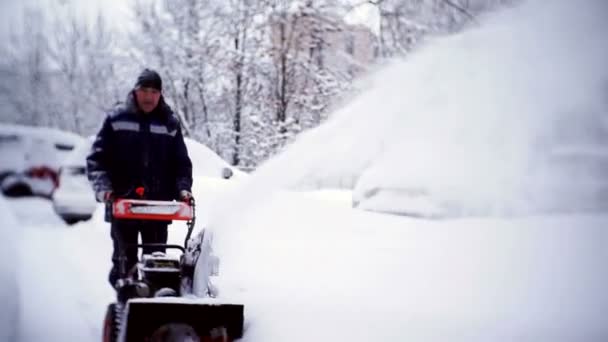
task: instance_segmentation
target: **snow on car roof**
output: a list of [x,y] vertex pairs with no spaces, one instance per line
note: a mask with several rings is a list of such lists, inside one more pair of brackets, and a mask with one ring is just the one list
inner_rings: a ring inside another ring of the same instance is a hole
[[81,142],[83,138],[76,134],[52,128],[25,126],[21,125],[0,123],[0,137],[7,137],[4,143],[0,142],[0,157],[3,161],[2,170],[7,170],[15,172],[20,172],[32,167],[41,166],[45,166],[53,168],[58,168],[66,155],[70,153],[72,149]]
[[27,126],[14,124],[0,123],[0,135],[8,135],[15,134],[35,138],[40,138],[48,141],[52,141],[64,143],[70,143],[74,144],[79,142],[83,138],[77,134],[71,132],[60,130],[55,128],[47,127]]
[[193,164],[193,172],[195,176],[199,176],[222,177],[222,169],[226,168],[230,168],[236,176],[244,173],[232,167],[224,160],[209,148],[206,146],[190,138],[185,138],[185,142],[188,150],[189,155]]

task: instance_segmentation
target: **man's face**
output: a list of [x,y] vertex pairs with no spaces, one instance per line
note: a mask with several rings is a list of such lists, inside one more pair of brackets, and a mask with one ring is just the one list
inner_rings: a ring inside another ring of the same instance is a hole
[[161,92],[155,88],[141,87],[135,90],[136,99],[139,107],[144,113],[149,113],[153,111],[157,106],[160,100]]

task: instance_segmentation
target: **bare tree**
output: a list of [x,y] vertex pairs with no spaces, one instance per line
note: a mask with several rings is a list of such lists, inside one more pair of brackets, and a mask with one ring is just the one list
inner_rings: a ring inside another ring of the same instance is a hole
[[29,9],[24,12],[24,29],[14,32],[5,57],[10,68],[11,83],[2,83],[2,92],[6,94],[18,114],[14,121],[25,124],[52,126],[85,134],[90,134],[97,128],[104,109],[115,102],[112,89],[116,76],[114,65],[117,59],[113,52],[111,34],[100,15],[94,23],[88,24],[72,10],[68,7],[56,6],[45,12]]
[[255,88],[250,87],[252,76],[256,61],[254,57],[259,45],[258,25],[253,20],[261,14],[262,8],[259,1],[251,0],[230,0],[217,10],[216,16],[223,19],[221,24],[224,29],[221,33],[225,42],[220,49],[221,53],[217,55],[225,60],[224,68],[220,67],[228,77],[230,86],[225,92],[227,99],[227,107],[232,125],[230,134],[232,138],[230,145],[229,161],[234,165],[241,165],[242,151],[242,140],[245,116],[248,112],[247,102],[255,100]]
[[9,42],[4,48],[5,52],[3,54],[8,76],[2,83],[0,90],[4,93],[8,103],[13,107],[16,114],[15,122],[25,124],[49,125],[56,123],[47,115],[49,90],[49,77],[45,58],[46,42],[44,35],[44,18],[40,10],[26,9],[23,15],[23,26],[14,27],[10,35]]

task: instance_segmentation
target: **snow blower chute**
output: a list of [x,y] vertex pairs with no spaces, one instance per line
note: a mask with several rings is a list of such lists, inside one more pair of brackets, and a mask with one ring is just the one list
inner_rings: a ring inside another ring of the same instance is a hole
[[[103,342],[144,341],[158,342],[163,341],[210,341],[225,342],[240,338],[243,334],[244,312],[244,305],[223,302],[213,297],[213,290],[202,296],[195,296],[192,292],[194,270],[198,257],[215,258],[210,251],[210,245],[203,243],[204,230],[194,239],[190,239],[195,222],[195,211],[194,200],[188,203],[180,202],[119,199],[109,204],[108,210],[113,219],[140,220],[187,221],[188,232],[183,246],[166,244],[141,244],[125,246],[120,252],[121,258],[120,278],[116,286],[116,301],[108,306],[103,331]],[[126,254],[124,249],[133,248],[141,249],[147,247],[157,247],[181,251],[181,256],[173,256],[160,252],[144,255],[135,267],[129,270],[125,269]],[[217,261],[215,267],[207,267],[212,274],[217,267]],[[217,259],[208,261],[212,264]]]

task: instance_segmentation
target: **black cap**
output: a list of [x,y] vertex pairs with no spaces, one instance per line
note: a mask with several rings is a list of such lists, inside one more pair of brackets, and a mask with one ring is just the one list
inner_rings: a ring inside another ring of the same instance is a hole
[[140,74],[137,79],[135,86],[137,88],[143,87],[156,89],[160,91],[162,90],[162,80],[160,76],[156,71],[149,69],[144,69]]

